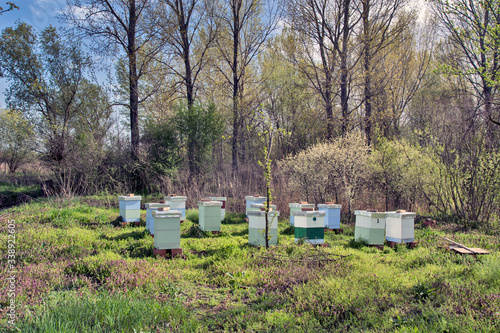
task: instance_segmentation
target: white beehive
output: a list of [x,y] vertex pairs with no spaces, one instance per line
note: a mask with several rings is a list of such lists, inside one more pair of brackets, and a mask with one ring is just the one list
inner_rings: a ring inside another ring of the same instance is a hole
[[123,222],[140,222],[140,210],[141,196],[135,196],[132,194],[125,196],[119,196],[119,213],[122,218]]
[[154,220],[153,211],[157,211],[160,208],[169,208],[170,204],[159,202],[161,203],[147,203],[145,204],[146,212],[146,230],[150,232],[152,234],[154,234]]
[[[249,225],[249,230],[248,234],[249,240],[249,244],[255,246],[265,246],[265,230],[266,226],[265,215],[265,211],[258,210],[260,211],[248,211]],[[269,245],[278,245],[278,220],[279,212],[273,210],[268,213],[268,219],[270,223],[269,230]]]
[[[262,197],[257,195],[255,196],[245,196],[246,204],[246,214],[248,219],[248,212],[251,211],[252,211],[252,209],[250,209],[252,204],[261,204],[268,199],[266,198],[268,197]],[[254,212],[256,210],[254,209],[253,209]]]
[[224,220],[225,216],[226,208],[225,210],[226,206],[227,197],[207,197],[207,199],[209,199],[213,201],[218,201],[222,202],[221,211],[221,221]]
[[306,202],[302,202],[300,203],[289,203],[290,213],[290,225],[293,226],[294,226],[294,216],[293,212],[302,210],[302,208],[312,208],[314,211],[314,204],[309,204]]
[[416,213],[401,211],[395,212],[387,212],[386,223],[386,237],[387,241],[399,243],[405,243],[414,241],[414,220],[416,216]]
[[169,195],[164,197],[165,203],[170,204],[170,208],[173,209],[181,211],[181,220],[185,220],[186,205],[187,197],[185,196]]
[[357,210],[354,212],[356,217],[355,230],[355,240],[358,241],[364,240],[370,245],[383,245],[385,238],[386,213]]

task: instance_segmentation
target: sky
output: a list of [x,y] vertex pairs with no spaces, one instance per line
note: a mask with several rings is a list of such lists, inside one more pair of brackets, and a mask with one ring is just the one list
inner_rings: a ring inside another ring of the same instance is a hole
[[[66,0],[8,0],[18,6],[19,10],[15,9],[11,11],[3,13],[0,17],[0,31],[2,31],[6,28],[15,26],[17,21],[25,22],[34,27],[37,31],[41,30],[50,25],[56,26],[60,25],[56,17],[58,15],[63,11],[66,5]],[[5,79],[0,79],[0,108],[5,108],[5,97],[4,93],[8,85]],[[6,0],[0,0],[0,6],[4,9],[10,8],[9,7]]]

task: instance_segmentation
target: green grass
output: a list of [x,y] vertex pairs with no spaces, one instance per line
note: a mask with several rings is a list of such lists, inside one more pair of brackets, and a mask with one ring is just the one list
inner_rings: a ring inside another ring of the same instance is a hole
[[[185,257],[171,260],[153,257],[153,240],[142,226],[117,227],[118,210],[116,196],[106,195],[76,198],[69,200],[41,198],[3,211],[0,220],[0,263],[7,268],[8,220],[16,220],[17,319],[15,328],[10,328],[5,313],[0,311],[0,332],[226,332],[234,331],[261,332],[496,332],[500,330],[500,230],[486,226],[471,230],[460,231],[449,223],[438,229],[422,229],[418,223],[415,231],[419,246],[413,250],[400,245],[394,249],[387,246],[381,250],[353,241],[354,226],[343,224],[344,234],[326,233],[325,240],[331,247],[315,249],[309,246],[295,244],[293,230],[286,219],[279,221],[279,245],[268,250],[249,246],[247,225],[242,214],[229,213],[223,222],[221,234],[202,233],[197,226],[197,210],[188,210],[187,219],[181,226],[181,245]],[[443,235],[472,247],[482,247],[491,254],[477,259],[453,254],[443,248]],[[9,305],[6,279],[0,281],[0,308]]]

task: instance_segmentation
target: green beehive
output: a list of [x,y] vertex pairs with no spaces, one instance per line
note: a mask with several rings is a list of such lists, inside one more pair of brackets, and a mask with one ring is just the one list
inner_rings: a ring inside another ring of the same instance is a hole
[[355,211],[356,220],[355,227],[355,241],[364,241],[370,245],[383,245],[385,240],[385,233],[386,219],[387,213],[367,211]]
[[135,196],[132,194],[125,196],[119,196],[119,213],[122,218],[122,222],[140,222],[140,210],[141,196]]
[[221,212],[222,202],[218,201],[205,201],[203,200],[198,202],[199,210],[199,221],[200,229],[204,231],[221,231]]
[[181,220],[185,220],[186,205],[187,197],[185,196],[178,196],[174,194],[171,194],[164,197],[164,199],[165,203],[170,204],[170,208],[173,209],[181,211]]
[[324,225],[325,211],[294,211],[295,229],[294,227],[295,235],[295,242],[299,242],[300,239],[307,238],[311,244],[324,244]]
[[162,210],[167,208],[161,208],[158,210],[153,212],[154,222],[154,248],[159,250],[172,249],[180,249],[180,225],[181,211],[177,210]]
[[296,225],[294,223],[294,217],[293,212],[300,211],[303,209],[301,208],[310,208],[314,209],[314,204],[309,204],[306,202],[302,202],[300,203],[289,203],[290,213],[290,225],[292,226]]
[[[255,246],[265,246],[265,230],[266,226],[265,215],[265,211],[258,210],[260,211],[248,211],[249,225],[249,229],[248,233],[249,237],[249,244]],[[279,211],[270,211],[268,214],[268,219],[270,223],[269,230],[269,245],[278,245],[278,221]]]

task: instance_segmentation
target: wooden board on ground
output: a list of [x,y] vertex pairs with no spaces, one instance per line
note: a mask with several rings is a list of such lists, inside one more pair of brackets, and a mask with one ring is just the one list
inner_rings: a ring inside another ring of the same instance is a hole
[[450,246],[450,249],[458,253],[463,254],[489,254],[489,252],[485,250],[478,248],[470,248],[473,252],[470,251],[464,248],[458,247],[454,247]]

